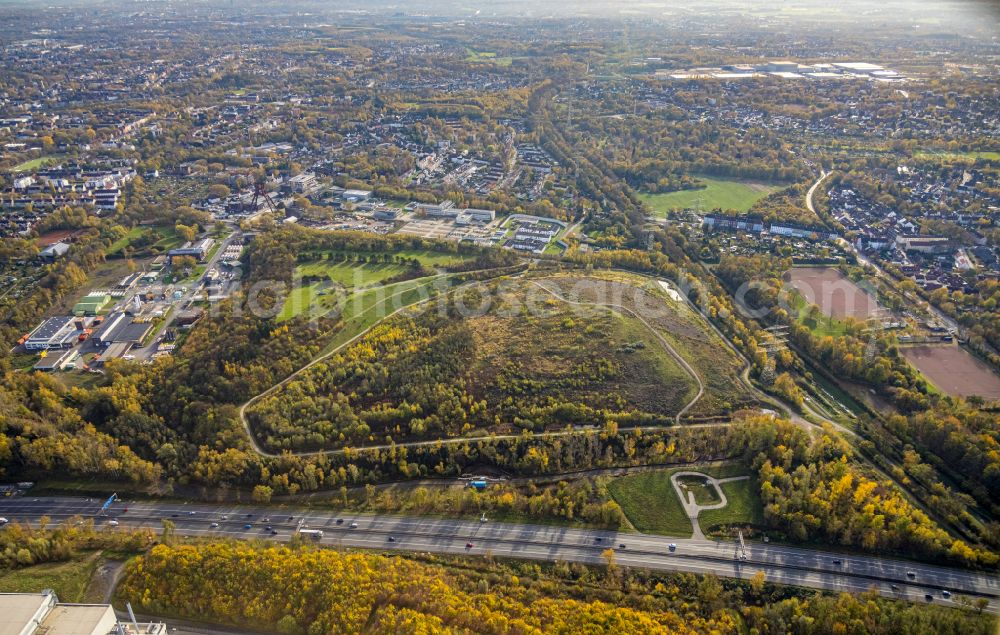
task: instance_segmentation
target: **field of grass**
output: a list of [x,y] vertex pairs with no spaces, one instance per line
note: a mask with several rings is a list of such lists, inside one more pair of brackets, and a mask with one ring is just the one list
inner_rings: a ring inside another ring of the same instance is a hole
[[950,161],[957,160],[973,160],[981,158],[993,161],[1000,161],[1000,152],[996,151],[973,151],[954,153],[939,151],[919,151],[914,154],[915,158],[928,159],[934,159]]
[[718,208],[745,212],[757,201],[780,188],[774,185],[741,181],[699,177],[707,186],[702,189],[655,194],[641,193],[640,197],[652,210],[652,216],[663,219],[669,211],[677,209],[691,209],[696,207],[700,198],[700,208],[706,211]]
[[703,532],[709,532],[713,526],[728,524],[744,524],[758,526],[764,525],[763,508],[758,494],[759,490],[756,480],[752,479],[728,482],[721,485],[723,491],[727,498],[727,504],[724,508],[702,511],[699,515],[699,524]]
[[[679,471],[692,471],[701,472],[717,478],[725,478],[747,474],[747,467],[734,463],[721,464],[650,471],[613,479],[608,484],[608,492],[620,506],[631,524],[640,532],[682,537],[690,537],[692,532],[691,524],[670,480],[671,475]],[[699,512],[699,523],[703,530],[713,525],[724,523],[743,523],[762,524],[762,510],[753,479],[722,484],[722,488],[728,499],[728,504],[725,508]],[[693,490],[700,505],[719,501],[713,490],[709,490],[702,485],[696,485]],[[696,479],[698,483],[704,483],[703,479]]]
[[511,66],[513,58],[508,56],[498,57],[495,52],[477,51],[470,48],[466,48],[467,55],[464,61],[469,62],[492,63],[498,66]]
[[687,491],[693,494],[696,503],[700,505],[709,505],[721,502],[721,500],[716,491],[715,487],[708,485],[708,481],[702,477],[694,476],[683,476],[678,478],[678,484],[682,487],[682,491]]
[[[442,252],[429,250],[421,250],[407,249],[398,251],[386,252],[350,252],[351,257],[364,256],[369,258],[373,255],[389,255],[407,259],[417,259],[423,266],[434,267],[439,267],[459,264],[475,257],[466,254]],[[325,255],[329,262],[325,259],[317,259],[299,266],[308,266],[315,263],[335,264],[335,256],[340,252],[320,252],[321,255]]]
[[47,162],[55,160],[58,157],[52,156],[44,156],[25,161],[12,168],[14,172],[20,172],[34,170],[40,168]]
[[622,509],[631,524],[640,532],[683,537],[692,537],[692,526],[678,498],[669,477],[675,469],[637,474],[615,479],[608,484],[608,491]]
[[410,306],[432,295],[437,285],[447,286],[440,278],[423,278],[401,282],[381,288],[368,289],[354,294],[343,305],[343,314],[344,325],[324,348],[322,353],[328,353],[370,328],[399,308]]
[[651,278],[616,272],[593,272],[585,277],[574,274],[551,276],[540,280],[546,287],[558,290],[562,297],[583,302],[606,303],[610,301],[626,306],[639,314],[693,367],[705,386],[705,393],[687,414],[694,416],[704,416],[724,414],[752,401],[752,397],[739,379],[744,364],[687,302],[674,300]]
[[820,313],[812,318],[807,311],[808,303],[804,297],[800,293],[792,291],[791,298],[791,306],[798,311],[798,316],[796,322],[805,326],[810,330],[812,334],[818,337],[832,336],[837,337],[844,335],[848,327],[845,322]]
[[406,271],[406,266],[394,263],[369,263],[347,262],[317,261],[296,267],[296,276],[310,277],[315,276],[325,277],[347,289],[366,287],[396,276]]
[[172,226],[138,226],[131,228],[126,235],[113,243],[105,253],[109,256],[114,256],[144,235],[148,231],[152,230],[156,235],[156,241],[151,245],[147,245],[139,249],[140,253],[148,249],[161,253],[180,246],[184,241]]
[[39,592],[43,589],[49,588],[54,590],[62,602],[78,602],[82,601],[89,582],[98,564],[100,552],[95,552],[84,557],[79,557],[67,562],[46,563],[0,573],[0,592],[15,593]]
[[[345,292],[349,297],[352,292],[381,284],[408,271],[409,264],[397,262],[364,262],[339,260],[334,253],[327,252],[325,258],[319,258],[297,265],[294,278],[322,278],[326,280],[300,285],[288,295],[278,319],[286,320],[304,313],[315,315],[326,315],[337,308]],[[471,258],[465,255],[422,250],[404,250],[390,254],[404,259],[416,259],[425,267],[440,267],[459,264]],[[380,294],[389,299],[403,299],[392,295],[413,287],[391,284],[381,291],[375,289],[346,304],[346,315],[357,317],[369,308],[367,302],[377,303]],[[403,283],[416,283],[420,278]],[[362,253],[367,258],[374,253]],[[392,311],[381,313],[383,317]]]

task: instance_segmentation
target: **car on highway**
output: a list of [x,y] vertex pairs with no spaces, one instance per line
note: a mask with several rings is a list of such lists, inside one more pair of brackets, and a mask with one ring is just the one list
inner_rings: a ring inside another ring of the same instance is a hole
[[353,522],[350,524],[350,528],[357,528],[358,526],[359,525],[355,522]]
[[951,597],[951,592],[947,590],[942,590],[942,597],[946,598],[946,599]]
[[244,529],[248,530],[252,528],[252,524],[248,523],[247,522],[244,526]]
[[668,546],[668,548],[671,552],[676,551],[677,547],[678,546],[674,543],[670,543]]
[[595,542],[602,542],[602,537],[595,537]]
[[196,515],[196,512],[194,511],[190,511],[189,510],[188,515]]
[[173,518],[175,518],[179,517],[179,514],[173,513],[175,514],[171,514],[172,519]]
[[267,531],[270,531],[274,528],[270,525],[269,525],[265,527],[266,532]]
[[474,546],[475,545],[471,542],[467,542],[466,544],[466,548],[469,549],[473,548]]
[[395,540],[394,536],[389,536],[388,539],[389,542],[395,542]]
[[270,535],[277,535],[278,533],[279,532],[275,529],[271,529],[270,533],[272,534]]
[[925,600],[929,602],[933,601],[933,595],[930,593],[926,593],[925,596]]
[[620,543],[619,545],[619,549],[626,549],[626,544],[624,543]]
[[894,584],[891,584],[890,587],[893,591],[898,591],[899,589],[898,585]]
[[915,578],[916,577],[916,573],[913,571],[907,571],[906,574],[907,577],[911,579]]
[[218,522],[213,522],[212,524],[211,522],[210,528],[217,528],[220,526]]
[[7,524],[9,522],[7,518],[3,517],[0,517],[0,526]]
[[220,517],[222,518],[220,519],[224,520],[228,520],[228,516],[226,515],[224,515]]
[[110,520],[108,523],[109,526],[114,526],[112,527],[119,526],[119,521],[115,520]]
[[248,513],[244,516],[247,518],[252,518],[252,514]]
[[336,524],[339,525],[343,524],[344,520],[341,518],[337,518],[336,520]]
[[832,561],[834,565],[840,566],[842,563],[843,562],[839,559],[835,559]]

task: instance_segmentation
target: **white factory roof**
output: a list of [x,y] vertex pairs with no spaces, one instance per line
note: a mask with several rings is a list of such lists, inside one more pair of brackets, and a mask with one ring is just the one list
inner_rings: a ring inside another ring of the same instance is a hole
[[884,69],[879,65],[863,62],[841,62],[832,64],[839,68],[856,71],[875,71]]

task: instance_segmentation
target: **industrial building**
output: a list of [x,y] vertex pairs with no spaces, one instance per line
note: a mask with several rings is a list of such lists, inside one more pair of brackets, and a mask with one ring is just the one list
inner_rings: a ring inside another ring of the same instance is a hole
[[45,262],[53,262],[63,256],[68,252],[70,247],[67,243],[61,242],[56,242],[42,250],[39,254],[38,258]]
[[146,338],[153,326],[151,322],[130,316],[123,312],[110,314],[99,330],[94,333],[93,338],[96,344],[105,347],[115,343],[122,343],[139,344]]
[[78,604],[60,603],[55,593],[49,589],[39,593],[0,593],[0,635],[110,635],[124,633],[131,635],[166,635],[168,629],[164,623],[136,623],[120,624],[111,605],[107,604]]
[[64,370],[79,357],[79,352],[73,349],[62,351],[58,351],[41,358],[32,368],[37,371],[50,372],[58,370]]
[[168,256],[172,262],[174,258],[187,256],[195,258],[199,262],[204,260],[214,244],[214,240],[210,238],[206,238],[196,243],[190,243],[180,248],[173,249],[168,251]]
[[110,295],[102,292],[92,292],[78,301],[74,306],[72,312],[76,316],[95,316],[110,303],[112,299]]
[[61,316],[46,319],[33,331],[29,335],[23,344],[26,350],[35,351],[54,349],[69,348],[76,342],[82,327],[76,323],[73,316]]

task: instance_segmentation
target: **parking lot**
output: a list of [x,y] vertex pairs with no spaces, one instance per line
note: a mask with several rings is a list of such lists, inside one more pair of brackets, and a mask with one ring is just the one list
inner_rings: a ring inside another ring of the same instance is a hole
[[494,230],[495,223],[484,225],[476,225],[460,226],[449,220],[427,219],[417,219],[407,223],[399,229],[398,233],[418,236],[422,238],[458,241],[465,240],[470,240],[478,242],[490,240]]

